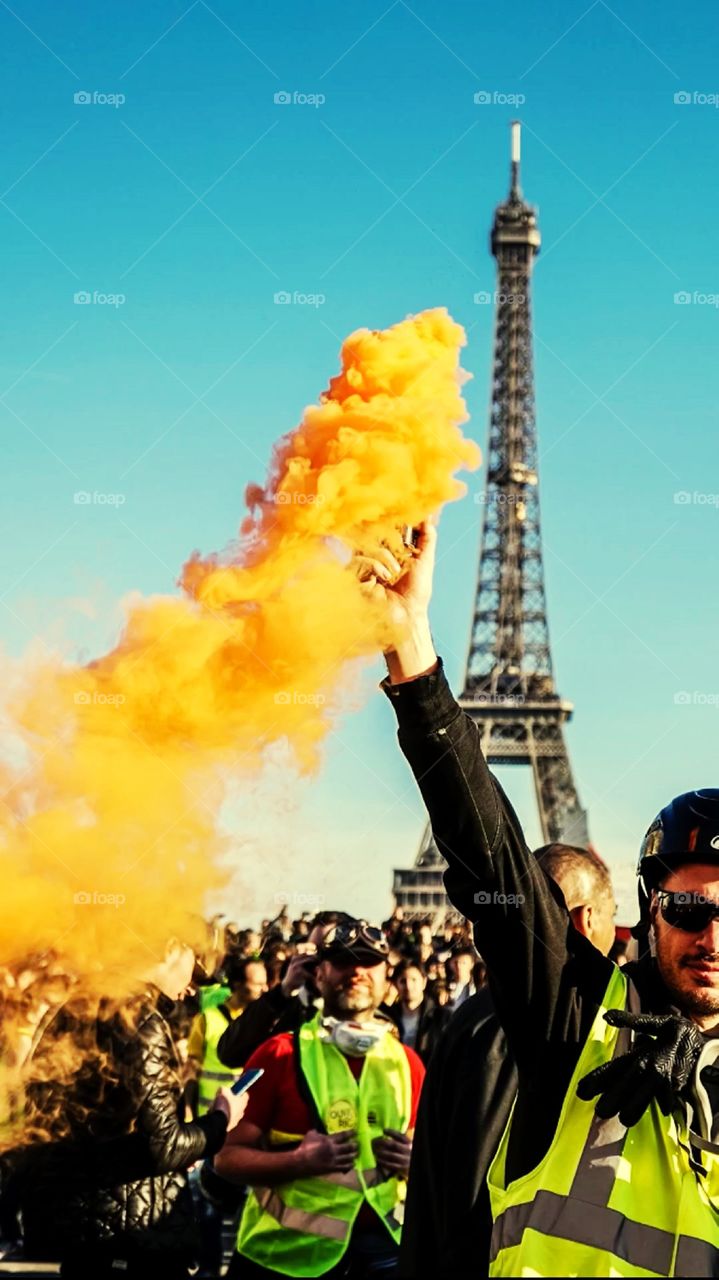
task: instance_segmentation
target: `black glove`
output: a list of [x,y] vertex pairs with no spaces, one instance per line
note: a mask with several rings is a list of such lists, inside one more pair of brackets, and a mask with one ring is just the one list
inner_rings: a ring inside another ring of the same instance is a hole
[[582,1078],[577,1087],[577,1095],[585,1102],[600,1094],[595,1110],[597,1115],[605,1119],[618,1115],[621,1123],[627,1127],[636,1124],[652,1101],[656,1100],[665,1116],[675,1108],[677,1096],[688,1082],[705,1041],[697,1026],[689,1020],[678,1015],[652,1015],[613,1009],[604,1014],[605,1021],[611,1026],[642,1032],[629,1052],[595,1069]]

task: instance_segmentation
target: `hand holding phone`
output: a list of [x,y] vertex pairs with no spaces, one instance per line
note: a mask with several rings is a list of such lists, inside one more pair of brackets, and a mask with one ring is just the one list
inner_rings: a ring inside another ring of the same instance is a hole
[[234,1083],[231,1087],[231,1092],[236,1096],[240,1096],[247,1092],[252,1086],[264,1073],[264,1068],[252,1068],[254,1069],[245,1070],[239,1078]]

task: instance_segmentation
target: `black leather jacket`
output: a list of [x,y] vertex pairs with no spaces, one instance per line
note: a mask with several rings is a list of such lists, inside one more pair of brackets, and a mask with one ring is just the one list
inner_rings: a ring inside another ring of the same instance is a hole
[[[180,1112],[182,1091],[178,1059],[167,1018],[172,1002],[151,988],[131,1005],[131,1032],[125,1019],[114,1017],[82,1029],[85,1036],[91,1035],[106,1057],[107,1069],[76,1072],[71,1085],[44,1084],[29,1090],[30,1110],[36,1119],[45,1114],[48,1133],[61,1132],[59,1139],[36,1143],[17,1153],[14,1191],[22,1215],[26,1257],[34,1259],[55,1259],[99,1254],[130,1261],[161,1254],[166,1261],[190,1260],[197,1250],[191,1196],[185,1170],[198,1159],[215,1154],[225,1142],[226,1117],[215,1111],[196,1123],[183,1123]],[[39,1051],[52,1054],[52,1043],[72,1025],[72,1019],[60,1017],[44,1036]]]

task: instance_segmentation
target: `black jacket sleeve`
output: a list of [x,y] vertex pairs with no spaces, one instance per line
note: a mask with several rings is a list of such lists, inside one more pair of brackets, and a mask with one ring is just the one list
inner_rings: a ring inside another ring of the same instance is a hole
[[285,996],[279,983],[254,1001],[236,1018],[232,1020],[218,1041],[217,1052],[220,1061],[229,1068],[238,1069],[244,1066],[257,1048],[273,1035],[285,1030],[294,1030],[302,1020],[301,1014],[302,1006],[298,998]]
[[220,1112],[212,1112],[198,1122],[186,1123],[180,1118],[178,1110],[179,1093],[175,1054],[168,1026],[158,1012],[150,1012],[138,1026],[133,1065],[134,1084],[141,1094],[135,1130],[147,1140],[153,1174],[166,1173],[186,1168],[200,1158],[214,1154],[223,1146],[226,1129],[226,1118]]
[[612,966],[571,924],[561,892],[545,875],[527,847],[519,821],[481,753],[479,728],[457,703],[450,690],[440,661],[435,672],[398,686],[383,685],[395,709],[399,726],[399,741],[424,797],[437,846],[448,863],[444,884],[455,907],[475,923],[475,939],[489,971],[498,1011],[519,1069],[535,1070],[538,1052],[564,1052],[568,1042],[582,1043],[608,981]]
[[531,1169],[547,1150],[576,1063],[611,974],[612,964],[573,927],[560,891],[546,876],[529,851],[517,817],[482,755],[478,727],[452,696],[440,661],[434,672],[399,686],[383,685],[397,714],[399,741],[423,795],[438,848],[448,863],[444,884],[454,905],[475,924],[475,942],[485,961],[497,1012],[519,1073],[519,1090],[513,1136],[508,1154],[508,1174],[514,1178]]

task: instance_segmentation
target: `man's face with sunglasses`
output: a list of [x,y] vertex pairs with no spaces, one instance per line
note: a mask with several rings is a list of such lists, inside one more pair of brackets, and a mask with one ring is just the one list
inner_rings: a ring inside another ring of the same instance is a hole
[[653,892],[651,910],[658,968],[672,1000],[684,1014],[693,1018],[705,1031],[719,1025],[719,870],[714,865],[689,864],[666,876],[659,890]]

